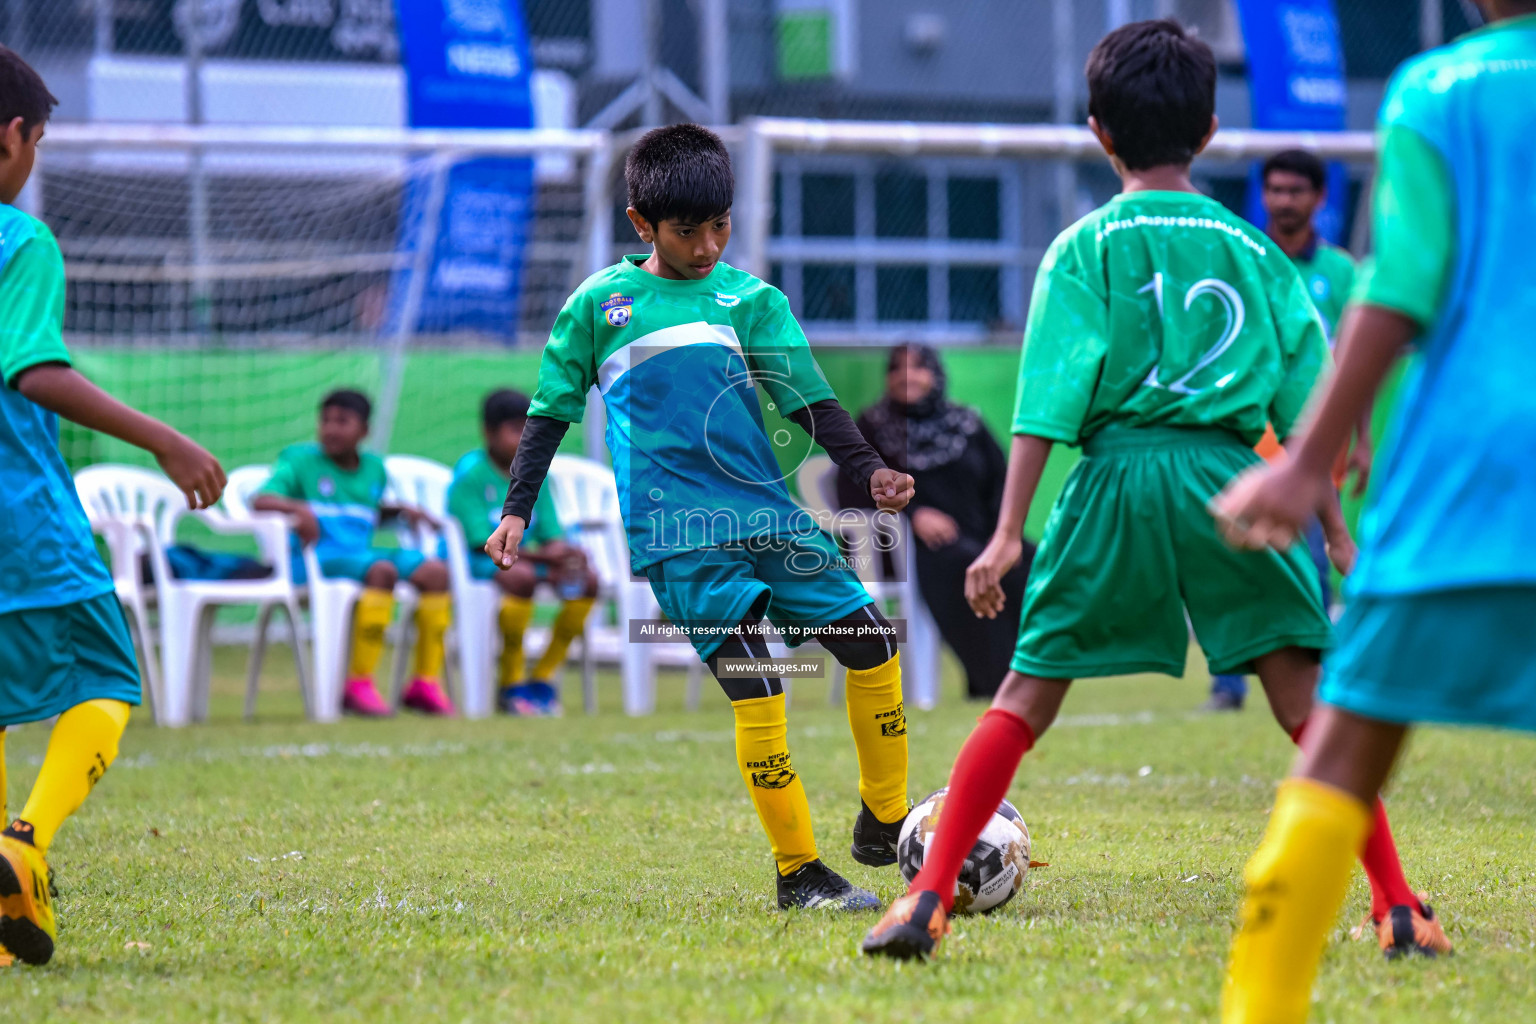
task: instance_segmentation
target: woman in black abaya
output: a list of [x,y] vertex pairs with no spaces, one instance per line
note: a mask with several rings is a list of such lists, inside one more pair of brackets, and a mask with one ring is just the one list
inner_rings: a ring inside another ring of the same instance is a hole
[[[1017,636],[1020,606],[1033,549],[1026,541],[1024,559],[1002,580],[1007,605],[996,619],[976,618],[964,598],[964,572],[990,539],[999,513],[1006,468],[1006,456],[973,409],[952,402],[945,395],[945,377],[936,352],[923,344],[903,344],[892,349],[888,362],[886,395],[857,418],[857,426],[889,466],[914,476],[917,494],[906,510],[917,543],[915,554],[919,589],[944,638],[964,666],[968,697],[991,698],[1007,671]],[[867,491],[862,494],[839,475],[839,498],[844,507],[873,507]]]

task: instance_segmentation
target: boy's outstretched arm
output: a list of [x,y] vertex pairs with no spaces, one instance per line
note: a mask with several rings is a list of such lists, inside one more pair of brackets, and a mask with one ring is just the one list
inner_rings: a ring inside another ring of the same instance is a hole
[[511,470],[511,479],[500,522],[485,544],[484,550],[498,568],[509,568],[517,561],[519,545],[553,458],[570,424],[566,421],[545,416],[533,415],[528,417]]
[[169,426],[118,401],[70,367],[61,363],[42,363],[20,371],[10,384],[30,401],[80,425],[112,436],[152,453],[164,472],[185,494],[189,508],[208,508],[218,500],[227,481],[222,467],[211,453]]
[[1033,435],[1017,434],[1012,440],[999,517],[992,539],[966,571],[965,592],[968,603],[978,617],[995,618],[1006,603],[1000,580],[1021,560],[1023,547],[1022,534],[1023,526],[1053,444],[1051,440]]
[[1347,319],[1340,345],[1343,354],[1337,372],[1327,386],[1314,418],[1286,462],[1254,469],[1238,478],[1212,502],[1212,509],[1227,540],[1236,546],[1257,549],[1269,546],[1284,548],[1294,540],[1312,515],[1328,515],[1333,488],[1330,471],[1364,411],[1369,409],[1386,375],[1404,347],[1420,333],[1419,323],[1407,316],[1382,307],[1362,305]]
[[847,477],[869,492],[878,509],[895,512],[903,510],[916,492],[912,476],[889,468],[863,435],[844,407],[835,399],[822,399],[787,414],[787,418],[801,427],[816,443],[820,444]]

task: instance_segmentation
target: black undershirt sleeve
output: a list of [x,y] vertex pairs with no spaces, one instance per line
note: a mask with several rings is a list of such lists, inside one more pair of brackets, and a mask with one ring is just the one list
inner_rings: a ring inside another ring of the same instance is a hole
[[869,493],[870,479],[877,470],[887,468],[881,457],[868,442],[851,417],[836,399],[824,399],[788,414],[787,418],[805,430],[815,442],[821,445],[850,481],[858,485],[864,493]]
[[511,479],[501,516],[516,515],[526,523],[530,520],[532,511],[552,460],[570,424],[566,421],[540,416],[530,416],[527,420],[511,470]]

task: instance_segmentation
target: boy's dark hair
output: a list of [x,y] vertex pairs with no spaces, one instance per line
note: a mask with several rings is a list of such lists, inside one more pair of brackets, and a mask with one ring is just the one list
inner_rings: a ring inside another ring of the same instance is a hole
[[51,93],[41,77],[30,65],[11,49],[0,44],[0,126],[7,125],[17,117],[22,118],[22,132],[27,135],[38,125],[46,123],[58,101]]
[[339,408],[352,412],[360,417],[365,424],[371,419],[371,402],[362,392],[352,389],[337,389],[326,395],[319,404],[322,412],[329,408]]
[[1209,129],[1214,112],[1217,65],[1210,47],[1171,18],[1130,23],[1109,33],[1092,49],[1085,69],[1089,88],[1089,112],[1113,141],[1115,153],[1127,169],[1142,170],[1157,166],[1190,164]]
[[698,224],[720,217],[732,208],[734,195],[734,178],[729,153],[716,133],[698,125],[685,123],[654,129],[644,134],[629,153],[625,165],[628,202],[653,228],[665,220],[675,219]]
[[1267,186],[1270,174],[1275,171],[1282,171],[1296,174],[1307,178],[1315,191],[1323,191],[1326,181],[1326,172],[1323,162],[1314,154],[1308,151],[1299,149],[1281,151],[1267,159],[1262,167],[1261,182]]
[[507,422],[527,420],[531,401],[525,393],[511,389],[499,389],[487,395],[482,405],[482,421],[486,430],[494,431]]

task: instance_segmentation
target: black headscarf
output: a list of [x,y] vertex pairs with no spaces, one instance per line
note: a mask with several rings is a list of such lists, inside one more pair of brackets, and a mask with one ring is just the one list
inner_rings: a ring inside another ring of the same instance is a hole
[[872,434],[871,441],[887,465],[905,472],[928,470],[942,466],[961,458],[971,437],[983,428],[980,417],[973,409],[951,402],[946,395],[946,378],[937,354],[931,346],[915,343],[906,343],[893,347],[888,358],[887,374],[901,366],[909,353],[934,374],[934,385],[926,395],[913,404],[898,402],[887,393],[865,413],[864,422]]

